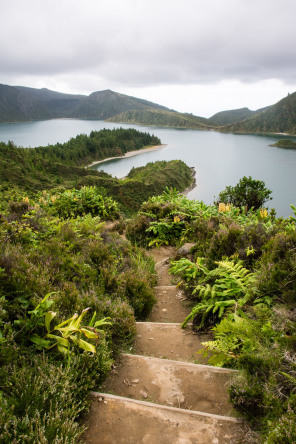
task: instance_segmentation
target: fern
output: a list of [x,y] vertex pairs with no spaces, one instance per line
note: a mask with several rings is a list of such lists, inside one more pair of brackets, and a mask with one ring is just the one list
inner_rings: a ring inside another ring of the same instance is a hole
[[178,274],[185,282],[193,281],[200,277],[209,272],[207,268],[204,265],[204,258],[197,258],[196,262],[193,262],[185,258],[183,258],[177,261],[173,261],[170,268],[169,273],[174,274]]
[[[234,261],[224,260],[215,263],[219,266],[210,272],[204,267],[202,271],[204,275],[194,289],[192,294],[198,296],[199,302],[191,311],[181,326],[184,328],[190,319],[198,320],[197,328],[204,328],[207,324],[211,324],[216,319],[220,319],[226,316],[233,314],[243,316],[242,307],[250,301],[255,277],[250,271],[243,267],[241,263],[235,263]],[[213,285],[210,284],[213,280],[215,280]]]

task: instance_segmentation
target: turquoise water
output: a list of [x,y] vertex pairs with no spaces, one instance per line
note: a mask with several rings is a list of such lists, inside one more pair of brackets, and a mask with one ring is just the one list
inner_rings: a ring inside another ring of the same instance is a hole
[[224,134],[211,131],[185,130],[107,123],[102,121],[96,121],[68,119],[58,119],[47,121],[5,124],[0,124],[0,140],[6,142],[11,139],[17,146],[33,147],[64,142],[81,133],[89,134],[93,130],[99,130],[103,128],[132,127],[155,134],[167,146],[161,150],[140,154],[136,156],[124,159],[117,159],[97,165],[97,169],[106,171],[116,177],[125,177],[132,167],[143,166],[148,162],[163,160],[181,159],[196,170],[197,187],[188,194],[190,198],[212,203],[216,195],[228,185],[235,185],[242,176],[250,176],[264,181],[267,187],[273,191],[273,200],[267,204],[270,208],[275,207],[277,215],[286,217],[291,214],[290,203],[296,204],[296,150],[282,149],[268,146],[280,138],[273,136],[243,135]]

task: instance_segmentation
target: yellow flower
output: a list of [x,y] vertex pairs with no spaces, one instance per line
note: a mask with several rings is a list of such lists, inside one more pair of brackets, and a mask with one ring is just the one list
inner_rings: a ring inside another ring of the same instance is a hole
[[218,208],[219,212],[225,212],[226,210],[226,208],[225,203],[219,203],[219,210]]
[[51,198],[51,201],[54,203],[56,201],[56,197],[54,194]]
[[174,222],[176,223],[180,222],[180,217],[176,216],[174,216]]
[[267,209],[263,208],[260,209],[260,214],[262,218],[263,218],[267,217],[268,213]]
[[28,197],[24,197],[23,200],[25,203],[29,204],[29,198]]

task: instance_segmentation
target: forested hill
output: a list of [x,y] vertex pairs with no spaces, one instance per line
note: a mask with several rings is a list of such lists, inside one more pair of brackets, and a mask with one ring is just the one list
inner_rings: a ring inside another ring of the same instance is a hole
[[16,86],[0,85],[0,122],[11,122],[50,119],[53,118],[77,118],[102,120],[125,111],[143,109],[147,108],[169,110],[160,105],[145,100],[132,97],[109,90],[93,92],[90,96],[66,94],[60,93],[46,89],[38,89]]
[[69,118],[103,120],[152,126],[159,126],[181,128],[190,128],[208,130],[216,130],[226,132],[257,133],[272,133],[283,132],[296,135],[296,93],[289,95],[274,105],[254,111],[244,108],[219,112],[208,119],[187,113],[181,113],[152,102],[108,90],[94,92],[87,96],[83,95],[65,94],[45,89],[37,89],[20,86],[0,85],[0,122],[13,122],[50,119],[55,118]]
[[267,109],[269,107],[262,108],[255,111],[250,110],[250,109],[246,107],[244,108],[236,109],[232,110],[228,110],[219,112],[214,115],[209,119],[212,123],[216,123],[217,125],[222,126],[235,123],[244,120],[257,114]]
[[274,105],[269,107],[265,110],[245,120],[229,125],[223,126],[222,130],[226,132],[251,133],[283,133],[296,134],[296,93],[292,93]]
[[189,128],[210,129],[214,127],[215,123],[211,124],[208,119],[194,116],[190,114],[179,113],[163,106],[146,100],[129,96],[108,90],[93,92],[89,96],[65,94],[60,93],[46,89],[36,89],[19,86],[13,87],[5,85],[0,85],[0,122],[6,122],[36,120],[41,120],[55,118],[70,118],[104,120],[108,120],[114,122],[123,122],[139,124]]
[[195,116],[191,114],[174,112],[165,110],[159,110],[149,108],[151,109],[137,110],[132,110],[121,113],[106,120],[113,122],[128,123],[147,125],[181,128],[191,128],[208,130],[213,129],[216,125],[205,118]]
[[[134,151],[149,146],[158,145],[161,143],[159,139],[152,135],[132,129],[126,129],[118,128],[113,130],[107,129],[99,131],[94,131],[88,136],[84,134],[79,135],[62,144],[58,143],[55,145],[33,148],[17,148],[11,143],[6,144],[0,141],[0,184],[5,184],[11,186],[17,186],[22,188],[34,190],[46,187],[53,186],[51,172],[54,176],[53,180],[57,179],[59,184],[63,179],[63,175],[74,177],[78,174],[84,176],[86,171],[83,167],[88,165],[93,162],[102,160],[111,157],[121,156],[130,151]],[[83,174],[76,170],[78,169],[83,170]]]
[[63,193],[65,189],[80,188],[85,186],[98,187],[99,192],[112,197],[119,203],[122,210],[127,213],[137,210],[143,201],[164,191],[167,186],[183,191],[192,185],[194,179],[191,168],[179,160],[150,163],[144,167],[136,169],[124,180],[117,179],[104,172],[84,167],[92,162],[110,157],[122,155],[129,151],[140,150],[141,148],[161,143],[159,139],[152,135],[132,129],[120,129],[105,129],[98,132],[92,132],[90,136],[80,135],[63,144],[58,144],[51,146],[32,148],[17,148],[11,142],[7,144],[0,141],[0,202],[3,195],[8,199],[11,193],[12,197],[19,191],[24,192],[30,197],[43,190],[55,190],[54,193]]

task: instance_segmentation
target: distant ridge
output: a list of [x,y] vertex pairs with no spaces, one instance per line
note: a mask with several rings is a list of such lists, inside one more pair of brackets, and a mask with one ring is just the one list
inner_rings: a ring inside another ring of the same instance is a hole
[[117,122],[158,126],[207,130],[214,130],[226,132],[247,133],[279,133],[296,134],[296,93],[291,94],[274,105],[254,111],[245,108],[223,111],[215,114],[209,119],[186,113],[181,113],[150,101],[126,95],[109,90],[97,91],[87,95],[64,94],[44,88],[38,89],[21,86],[12,86],[0,84],[0,122],[15,122],[41,120],[57,118],[69,118],[103,120]]
[[269,107],[262,108],[258,110],[252,112],[249,108],[245,107],[245,108],[236,109],[232,110],[228,110],[216,113],[216,114],[209,118],[210,121],[215,123],[220,126],[225,126],[223,125],[231,124],[244,120],[257,114],[268,108]]
[[255,115],[239,122],[224,126],[220,129],[226,132],[247,133],[284,133],[296,135],[296,93],[292,93],[275,104]]
[[88,119],[104,120],[125,111],[134,110],[152,109],[172,111],[165,107],[154,103],[108,90],[93,92],[89,96],[81,95],[64,94],[46,89],[37,89],[20,86],[16,86],[0,85],[0,122],[11,122],[49,119],[62,117]]
[[104,120],[125,111],[145,109],[150,108],[167,110],[169,109],[160,105],[147,101],[108,90],[94,92],[86,97],[83,98],[70,114],[71,117]]
[[112,122],[127,123],[146,125],[167,127],[184,128],[204,129],[205,130],[213,129],[216,125],[205,118],[195,116],[191,114],[181,113],[160,109],[147,108],[145,109],[126,111],[117,115],[113,116],[107,120]]

